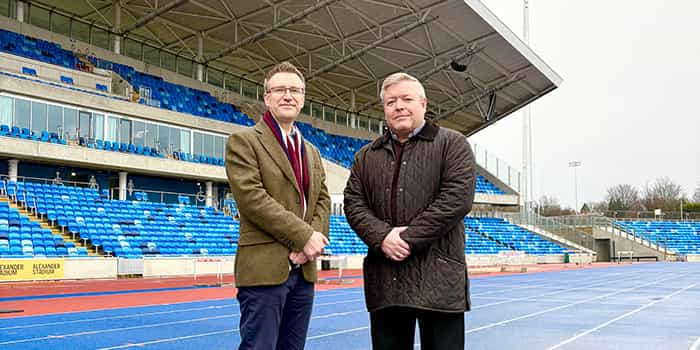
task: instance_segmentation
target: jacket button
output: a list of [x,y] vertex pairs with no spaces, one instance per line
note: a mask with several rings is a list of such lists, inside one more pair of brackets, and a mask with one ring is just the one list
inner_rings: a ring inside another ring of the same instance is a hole
[[400,188],[399,191],[402,192],[403,190],[403,188]]
[[392,280],[395,281],[398,279],[395,277],[393,277]]
[[406,161],[402,161],[404,162],[401,164],[406,165]]

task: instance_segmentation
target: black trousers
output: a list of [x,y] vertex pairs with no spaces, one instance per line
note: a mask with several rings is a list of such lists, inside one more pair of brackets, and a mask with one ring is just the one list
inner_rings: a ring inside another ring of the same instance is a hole
[[374,350],[414,350],[415,327],[418,320],[421,349],[426,350],[465,350],[465,322],[463,313],[449,313],[421,310],[408,307],[388,307],[383,309],[370,313],[372,346]]

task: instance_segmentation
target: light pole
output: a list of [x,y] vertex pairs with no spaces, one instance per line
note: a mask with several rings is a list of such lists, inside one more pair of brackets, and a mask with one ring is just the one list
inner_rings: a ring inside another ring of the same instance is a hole
[[581,162],[577,161],[572,161],[568,163],[568,166],[574,170],[574,187],[575,207],[575,213],[579,214],[577,195],[577,167],[581,166]]

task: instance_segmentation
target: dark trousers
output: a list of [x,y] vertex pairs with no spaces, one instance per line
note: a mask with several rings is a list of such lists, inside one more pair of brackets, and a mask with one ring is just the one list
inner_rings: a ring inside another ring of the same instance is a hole
[[426,350],[463,350],[465,346],[465,325],[463,313],[448,313],[422,310],[405,307],[389,307],[370,313],[372,346],[374,350],[410,350],[414,349],[414,344],[416,320],[418,321],[421,349]]
[[282,349],[286,350],[303,349],[304,347],[312,310],[314,291],[314,285],[304,280],[301,267],[291,270],[288,280],[283,284],[276,286],[248,287],[239,287],[237,297],[240,304],[241,315],[240,324],[241,343],[238,350],[256,349],[265,350]]

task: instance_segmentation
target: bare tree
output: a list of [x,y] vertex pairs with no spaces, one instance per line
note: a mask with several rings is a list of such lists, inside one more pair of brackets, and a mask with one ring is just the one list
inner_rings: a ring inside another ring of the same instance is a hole
[[643,198],[643,203],[647,210],[661,209],[665,211],[678,211],[680,206],[680,200],[683,198],[682,187],[667,177],[663,177],[655,180],[655,182],[645,188]]
[[571,215],[575,213],[571,208],[562,208],[556,197],[542,196],[536,204],[536,210],[543,216],[554,216]]
[[621,184],[614,186],[607,189],[606,199],[608,210],[617,211],[635,210],[639,208],[640,201],[638,189],[632,185],[626,184]]
[[693,202],[698,203],[700,203],[700,184],[696,189],[693,198]]
[[598,202],[591,202],[590,205],[592,212],[597,213],[605,213],[608,209],[608,202],[606,201],[600,201]]

